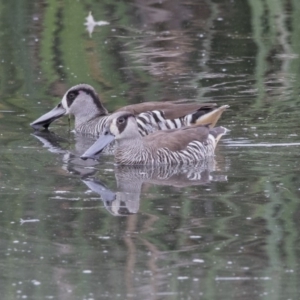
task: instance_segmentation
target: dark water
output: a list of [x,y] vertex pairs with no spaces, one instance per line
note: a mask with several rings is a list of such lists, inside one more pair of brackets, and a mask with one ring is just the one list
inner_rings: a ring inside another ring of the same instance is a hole
[[[182,1],[25,1],[1,1],[0,10],[0,192],[0,231],[1,299],[270,299],[298,299],[300,295],[300,243],[299,198],[300,194],[299,127],[300,45],[299,41],[300,1],[208,1],[200,0]],[[91,141],[70,133],[66,117],[53,124],[51,134],[34,135],[28,124],[54,106],[70,86],[83,82],[94,85],[108,109],[112,110],[129,103],[165,99],[175,100],[184,98],[231,105],[219,123],[232,131],[219,143],[215,159],[199,166],[183,170],[115,168],[112,157],[101,158],[99,162],[79,160],[79,156]],[[90,34],[84,24],[90,11],[97,21],[105,21],[110,24],[95,26]]]

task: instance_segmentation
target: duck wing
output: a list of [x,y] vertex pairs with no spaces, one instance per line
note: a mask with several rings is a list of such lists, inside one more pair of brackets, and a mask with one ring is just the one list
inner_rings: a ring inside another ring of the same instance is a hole
[[209,125],[205,126],[195,126],[182,128],[178,129],[166,130],[158,131],[143,138],[146,145],[156,151],[161,148],[167,148],[171,151],[179,151],[185,149],[189,143],[196,141],[203,143],[206,143],[209,133]]

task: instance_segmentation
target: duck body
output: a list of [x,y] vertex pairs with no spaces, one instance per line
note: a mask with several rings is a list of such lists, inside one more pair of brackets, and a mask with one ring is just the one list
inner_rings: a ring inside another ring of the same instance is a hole
[[[158,130],[179,128],[183,126],[187,126],[195,124],[205,124],[210,123],[213,128],[223,112],[229,106],[225,105],[218,107],[213,103],[194,103],[177,101],[171,102],[149,102],[130,105],[121,108],[116,112],[129,112],[137,117],[138,129],[141,135],[143,136]],[[43,129],[44,127],[46,130],[53,121],[67,114],[75,116],[75,131],[78,133],[92,135],[97,137],[102,134],[110,115],[101,102],[99,97],[91,85],[83,84],[79,84],[69,89],[63,97],[61,102],[57,106],[47,113],[43,115],[30,124],[35,130]]]
[[[203,160],[208,157],[213,156],[216,143],[214,136],[206,131],[209,129],[201,125],[194,128],[183,128],[175,130],[165,130],[153,133],[141,139],[140,138],[132,140],[120,141],[116,140],[115,151],[115,162],[120,165],[141,165],[145,164],[154,165],[168,165],[191,164]],[[175,142],[176,140],[181,143],[184,136],[188,136],[188,142],[181,144]],[[201,142],[201,137],[204,133],[206,137],[205,140]]]
[[84,159],[93,158],[99,153],[111,142],[115,139],[115,163],[122,165],[157,165],[166,164],[170,165],[189,164],[197,162],[214,155],[214,151],[217,144],[222,135],[226,133],[225,127],[218,127],[211,129],[207,126],[199,125],[177,129],[161,130],[143,137],[139,134],[138,125],[136,118],[133,114],[126,112],[118,112],[110,116],[104,134],[100,136],[98,140],[80,157]]

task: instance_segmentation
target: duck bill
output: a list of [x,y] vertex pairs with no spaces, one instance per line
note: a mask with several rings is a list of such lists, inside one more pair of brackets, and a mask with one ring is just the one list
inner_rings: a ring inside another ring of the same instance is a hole
[[110,143],[116,138],[112,135],[113,134],[107,133],[105,134],[100,136],[96,142],[80,157],[84,160],[85,160],[89,158],[95,159],[97,155],[98,154]]
[[61,103],[60,103],[53,109],[47,113],[43,115],[29,125],[36,130],[42,129],[43,126],[46,130],[52,122],[57,119],[66,114],[66,110],[62,107]]

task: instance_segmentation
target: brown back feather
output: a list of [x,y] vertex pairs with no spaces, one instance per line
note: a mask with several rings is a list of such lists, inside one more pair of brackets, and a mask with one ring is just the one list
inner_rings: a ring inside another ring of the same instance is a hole
[[172,151],[177,151],[184,150],[190,142],[195,141],[205,142],[208,138],[209,130],[208,126],[194,126],[192,127],[184,127],[186,128],[168,130],[158,131],[150,135],[144,137],[144,143],[150,148],[156,150],[162,148],[167,148]]

